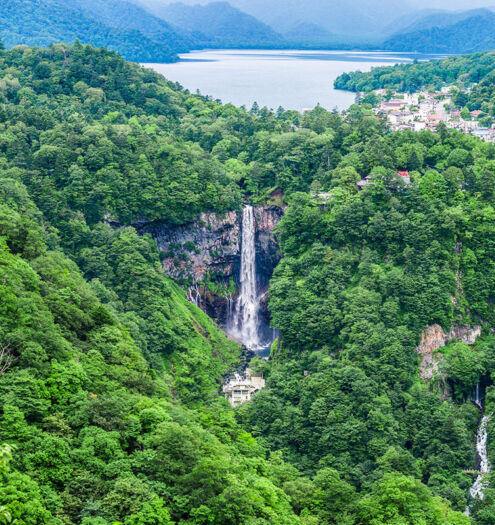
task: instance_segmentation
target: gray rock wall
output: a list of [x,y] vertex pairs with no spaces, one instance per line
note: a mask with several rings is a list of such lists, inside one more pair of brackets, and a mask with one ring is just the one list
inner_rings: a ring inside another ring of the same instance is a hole
[[[150,233],[155,240],[162,255],[162,270],[185,287],[191,289],[190,297],[197,299],[198,305],[221,324],[225,324],[227,318],[229,290],[232,294],[231,299],[235,299],[236,293],[239,287],[240,266],[241,260],[242,217],[240,212],[232,211],[222,216],[214,213],[202,213],[198,220],[184,225],[173,225],[157,222],[143,225],[138,229],[142,233]],[[279,206],[255,207],[256,233],[256,260],[257,286],[260,294],[266,293],[273,270],[280,260],[279,246],[274,231],[284,212]],[[266,301],[262,301],[263,313],[269,321],[269,314],[266,307]],[[211,282],[213,286],[204,286]]]

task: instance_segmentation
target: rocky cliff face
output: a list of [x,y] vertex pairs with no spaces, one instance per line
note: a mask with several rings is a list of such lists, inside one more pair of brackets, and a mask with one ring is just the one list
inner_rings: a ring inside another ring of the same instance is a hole
[[[242,217],[240,212],[230,212],[222,216],[212,213],[203,213],[198,220],[188,224],[177,226],[156,222],[142,226],[139,230],[144,233],[150,233],[156,241],[162,256],[163,271],[188,289],[189,297],[222,325],[226,323],[230,301],[235,300],[240,281],[241,241],[242,233],[241,229]],[[259,207],[254,208],[256,227],[256,262],[257,288],[261,294],[267,292],[270,278],[280,259],[279,247],[274,231],[283,214],[283,209],[275,206]],[[265,315],[269,317],[265,300],[262,304]]]
[[440,325],[434,324],[422,331],[420,345],[416,348],[416,352],[420,355],[420,369],[419,374],[421,379],[430,381],[436,377],[440,377],[440,364],[444,359],[444,355],[437,351],[449,342],[453,340],[465,343],[471,345],[475,343],[477,339],[481,334],[481,326],[477,325],[473,327],[469,326],[454,325],[447,334],[445,333]]
[[241,234],[238,213],[230,212],[222,217],[212,213],[202,213],[197,221],[183,225],[175,226],[156,222],[147,226],[146,231],[151,234],[156,241],[159,249],[162,253],[162,263],[163,271],[174,279],[184,284],[195,285],[219,277],[229,277],[235,274],[235,265],[239,263],[240,238]]

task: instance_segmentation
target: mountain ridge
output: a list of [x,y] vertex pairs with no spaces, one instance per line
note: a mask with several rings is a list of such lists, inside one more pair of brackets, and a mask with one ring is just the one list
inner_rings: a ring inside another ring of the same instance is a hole
[[411,23],[396,31],[395,34],[401,34],[430,29],[435,27],[442,28],[447,27],[477,16],[485,16],[493,13],[493,10],[486,8],[479,8],[475,9],[465,10],[453,12],[443,10],[427,14],[419,17]]
[[224,0],[203,5],[196,5],[190,6],[181,2],[172,3],[152,11],[155,15],[179,28],[190,32],[195,35],[202,45],[227,47],[232,46],[272,45],[283,41],[282,36],[267,25],[250,15],[236,8]]
[[[191,48],[178,34],[175,42],[178,48],[174,49],[168,42],[169,38],[176,33],[172,30],[168,31],[168,38],[161,42],[155,40],[136,29],[121,27],[113,27],[100,21],[87,10],[76,7],[69,7],[63,2],[55,0],[4,0],[0,14],[0,37],[8,48],[21,44],[43,46],[61,42],[72,43],[77,40],[100,47],[105,47],[119,52],[129,60],[146,62],[153,59],[166,62],[179,60],[176,51],[185,51]],[[83,5],[84,1],[78,4]]]
[[397,34],[384,42],[384,49],[395,51],[459,54],[483,51],[495,48],[495,13],[487,10],[459,21],[451,25],[441,27],[435,26],[426,29]]

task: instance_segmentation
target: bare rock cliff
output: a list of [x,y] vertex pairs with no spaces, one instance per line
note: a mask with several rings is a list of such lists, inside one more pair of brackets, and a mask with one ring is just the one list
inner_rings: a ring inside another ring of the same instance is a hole
[[420,355],[420,369],[419,374],[421,379],[429,381],[440,374],[439,370],[440,364],[444,359],[443,353],[437,351],[451,341],[464,342],[469,345],[473,345],[481,334],[481,326],[477,325],[473,327],[466,325],[454,325],[448,333],[445,333],[440,325],[434,324],[422,331],[420,343],[416,349],[416,353]]
[[[143,233],[150,233],[156,241],[161,254],[163,271],[188,289],[188,296],[213,318],[223,324],[226,319],[229,300],[234,300],[239,289],[240,276],[242,227],[242,216],[240,212],[233,211],[222,215],[211,213],[202,213],[198,220],[184,225],[172,225],[158,222],[147,224],[138,229]],[[271,276],[280,259],[279,246],[274,231],[284,212],[283,208],[276,206],[266,206],[254,208],[256,227],[256,263],[257,285],[260,295],[267,291]],[[262,301],[265,314],[269,319],[269,314],[266,308],[266,301]]]

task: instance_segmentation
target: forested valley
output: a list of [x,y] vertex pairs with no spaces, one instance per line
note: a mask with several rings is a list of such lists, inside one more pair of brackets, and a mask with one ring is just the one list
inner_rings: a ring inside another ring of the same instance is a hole
[[[367,107],[355,105],[343,115],[318,107],[305,113],[238,108],[192,94],[151,71],[127,62],[115,53],[77,43],[41,49],[22,46],[0,51],[0,520],[1,524],[108,525],[182,524],[489,525],[495,523],[495,485],[486,489],[484,500],[468,501],[476,464],[475,440],[481,412],[470,400],[474,386],[482,382],[486,415],[494,412],[495,329],[495,145],[440,127],[439,132],[389,133],[382,121],[369,117]],[[159,220],[175,226],[197,219],[202,211],[225,213],[248,203],[264,204],[281,194],[287,209],[277,231],[283,257],[272,278],[269,301],[273,326],[281,331],[269,361],[253,361],[268,383],[252,401],[234,410],[220,394],[221,379],[236,368],[241,351],[200,309],[186,300],[185,291],[161,271],[161,254],[154,240],[136,229],[141,222]],[[449,340],[439,353],[436,372],[428,381],[421,374],[421,358],[416,351],[423,330],[437,324],[446,334],[455,326],[482,327],[475,344]],[[405,184],[396,171],[409,171],[410,184]],[[495,436],[495,418],[489,422],[489,435]],[[495,448],[490,440],[488,452],[493,464]],[[360,192],[356,183],[366,178],[369,182]],[[463,514],[470,502],[471,516]]]

